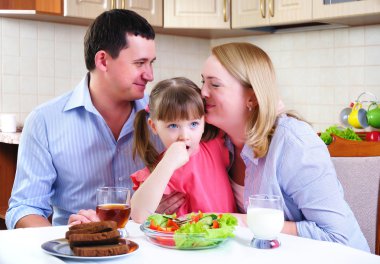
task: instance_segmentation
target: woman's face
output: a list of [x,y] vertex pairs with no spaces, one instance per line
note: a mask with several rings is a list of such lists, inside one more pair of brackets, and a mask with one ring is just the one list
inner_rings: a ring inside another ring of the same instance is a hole
[[243,87],[238,80],[233,77],[220,63],[215,56],[211,55],[205,62],[202,72],[202,81],[203,83],[201,91],[202,95],[205,99],[206,103],[206,122],[207,122],[223,130],[228,134],[235,129],[241,129],[241,126],[244,125],[249,112],[248,107],[249,102],[253,94],[253,90]]

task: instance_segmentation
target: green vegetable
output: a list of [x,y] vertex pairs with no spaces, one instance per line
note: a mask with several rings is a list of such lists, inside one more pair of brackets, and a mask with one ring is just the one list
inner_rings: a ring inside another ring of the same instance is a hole
[[352,140],[361,141],[362,139],[350,128],[343,129],[343,128],[335,126],[330,126],[330,127],[326,129],[326,131],[321,133],[320,137],[324,142],[327,145],[331,144],[332,140],[332,136],[331,135],[333,134],[337,136],[348,140]]
[[238,221],[235,217],[230,214],[222,214],[219,218],[215,219],[219,224],[219,228],[211,228],[212,222],[208,221],[213,219],[216,215],[209,214],[205,214],[198,222],[189,222],[181,226],[180,229],[175,232],[174,236],[175,244],[177,248],[185,248],[206,247],[213,246],[218,244],[224,239],[230,237],[234,237],[233,232],[238,223]]

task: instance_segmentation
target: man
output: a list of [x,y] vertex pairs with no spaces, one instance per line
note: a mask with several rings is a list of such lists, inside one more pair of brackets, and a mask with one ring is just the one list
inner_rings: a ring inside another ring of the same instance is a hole
[[[47,226],[51,225],[48,218],[54,211],[52,222],[54,226],[66,224],[70,215],[83,208],[96,208],[96,188],[104,186],[122,186],[132,187],[129,175],[145,166],[139,159],[133,160],[132,152],[133,121],[136,112],[145,108],[148,99],[144,94],[146,84],[153,80],[152,64],[156,58],[155,45],[155,32],[149,23],[142,17],[130,10],[110,10],[97,17],[87,31],[84,42],[86,66],[89,72],[76,88],[68,93],[36,108],[26,120],[19,148],[16,176],[6,216],[6,223],[8,228]],[[161,144],[156,137],[156,143]]]

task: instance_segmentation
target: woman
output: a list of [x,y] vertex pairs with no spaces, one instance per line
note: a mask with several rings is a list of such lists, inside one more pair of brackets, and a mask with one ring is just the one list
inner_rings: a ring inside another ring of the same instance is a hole
[[300,119],[296,114],[279,111],[279,98],[273,66],[269,57],[263,50],[249,43],[229,43],[212,48],[212,54],[205,62],[202,73],[203,84],[202,94],[206,102],[206,121],[226,132],[232,144],[234,161],[230,170],[231,182],[239,210],[245,213],[249,195],[259,193],[280,195],[284,202],[285,223],[283,233],[321,240],[336,242],[367,251],[369,247],[351,210],[343,198],[343,191],[326,147],[309,125]]

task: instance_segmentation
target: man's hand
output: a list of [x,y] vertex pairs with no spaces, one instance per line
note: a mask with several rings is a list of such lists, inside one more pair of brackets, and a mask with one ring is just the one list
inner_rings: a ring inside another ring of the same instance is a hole
[[184,203],[186,199],[186,195],[184,193],[178,192],[174,192],[168,195],[163,195],[163,197],[160,202],[159,206],[157,207],[156,212],[159,213],[164,214],[162,213],[168,214],[172,214],[176,212],[180,206]]
[[76,214],[74,214],[70,215],[68,222],[69,225],[75,225],[79,224],[92,222],[96,222],[100,221],[100,220],[96,214],[96,211],[95,211],[91,209],[87,210],[82,209]]

